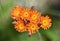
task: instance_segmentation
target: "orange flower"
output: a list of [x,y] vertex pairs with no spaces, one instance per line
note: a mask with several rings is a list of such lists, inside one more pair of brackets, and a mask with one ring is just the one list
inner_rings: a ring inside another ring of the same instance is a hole
[[34,33],[36,33],[36,30],[37,32],[39,28],[36,23],[32,23],[32,22],[28,24],[27,27],[27,31],[28,29],[29,35],[30,35]]
[[21,12],[22,8],[18,5],[17,5],[12,9],[11,13],[11,17],[14,19],[19,19],[17,18],[21,16],[18,15],[22,13]]
[[19,32],[29,31],[28,32],[29,35],[36,33],[40,28],[41,26],[43,29],[47,29],[51,27],[51,20],[48,16],[44,16],[46,17],[40,15],[42,14],[37,11],[33,9],[32,10],[33,6],[31,9],[27,8],[19,7],[21,6],[17,5],[12,9],[11,13],[11,17],[17,21],[14,21],[13,23],[14,25],[16,30]]
[[43,15],[41,18],[40,24],[41,22],[41,27],[45,29],[47,29],[51,27],[51,19],[47,16],[44,17]]
[[26,31],[26,28],[23,22],[21,21],[17,21],[16,23],[16,21],[12,23],[15,25],[15,29],[19,32],[23,32]]
[[24,19],[29,19],[30,17],[29,11],[30,12],[28,8],[24,8],[21,14],[21,18]]
[[33,10],[29,13],[31,14],[30,20],[36,22],[37,22],[41,15],[40,13],[35,10]]

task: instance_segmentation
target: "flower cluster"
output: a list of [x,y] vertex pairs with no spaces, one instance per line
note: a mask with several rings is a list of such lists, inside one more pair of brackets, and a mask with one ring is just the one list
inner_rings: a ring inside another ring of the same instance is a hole
[[16,20],[13,22],[13,23],[15,27],[15,28],[18,32],[22,32],[27,31],[29,35],[36,33],[40,28],[46,29],[46,30],[51,27],[51,20],[48,15],[44,17],[45,16],[41,16],[41,13],[33,9],[25,8],[21,7],[18,5],[17,5],[12,9],[11,14],[12,19]]

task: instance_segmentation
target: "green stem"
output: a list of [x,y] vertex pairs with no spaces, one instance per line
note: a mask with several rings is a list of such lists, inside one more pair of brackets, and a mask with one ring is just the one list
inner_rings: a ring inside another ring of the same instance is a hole
[[40,32],[38,30],[37,34],[38,32],[38,40],[41,41],[42,41],[42,38]]

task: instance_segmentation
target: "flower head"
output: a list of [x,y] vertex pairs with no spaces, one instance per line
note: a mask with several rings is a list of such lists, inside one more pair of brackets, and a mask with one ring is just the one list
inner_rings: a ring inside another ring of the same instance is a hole
[[30,17],[30,12],[28,8],[24,8],[22,12],[21,11],[21,15],[22,19],[29,19]]
[[27,25],[28,28],[27,29],[30,35],[37,32],[39,28],[36,23],[32,23],[32,22]]
[[35,10],[31,10],[33,11],[30,11],[31,16],[30,19],[31,21],[36,22],[38,21],[41,15],[40,14],[40,13]]
[[23,22],[21,21],[16,21],[12,23],[15,25],[15,29],[19,32],[23,32],[26,31],[26,27],[25,27]]
[[41,27],[45,29],[47,29],[51,27],[51,19],[47,16],[44,17],[43,15],[40,20],[41,20],[40,23],[41,23]]
[[15,17],[19,17],[20,12],[20,8],[19,5],[17,5],[12,9],[11,14],[12,18],[15,19],[17,18]]

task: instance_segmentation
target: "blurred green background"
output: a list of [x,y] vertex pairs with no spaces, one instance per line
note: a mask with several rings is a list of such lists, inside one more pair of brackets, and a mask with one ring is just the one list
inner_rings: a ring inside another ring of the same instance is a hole
[[[60,0],[0,0],[0,41],[60,41]],[[11,9],[17,4],[24,7],[31,8],[32,6],[36,7],[34,8],[39,11],[39,13],[40,11],[42,15],[49,15],[52,20],[52,24],[51,28],[47,30],[43,30],[42,28],[39,30],[40,31],[35,34],[33,34],[30,38],[27,33],[27,32],[20,33],[15,30],[13,25],[12,24],[13,20],[10,16],[10,13]]]

